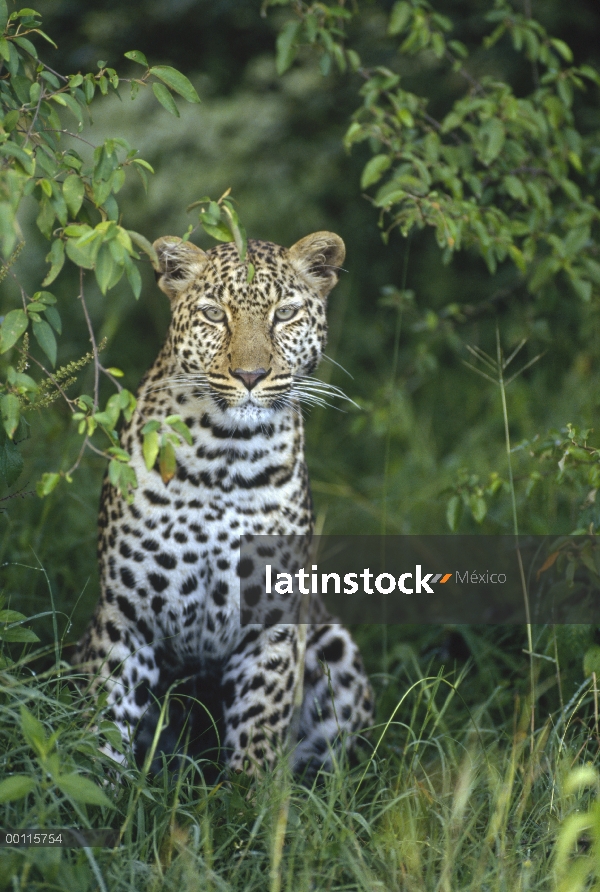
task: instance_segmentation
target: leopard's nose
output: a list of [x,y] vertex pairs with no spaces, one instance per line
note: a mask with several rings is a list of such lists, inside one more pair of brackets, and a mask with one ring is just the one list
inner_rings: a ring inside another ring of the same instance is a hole
[[245,385],[250,392],[255,387],[258,382],[264,379],[268,375],[270,370],[265,370],[263,367],[252,371],[241,369],[230,370],[230,374],[234,377],[240,379]]

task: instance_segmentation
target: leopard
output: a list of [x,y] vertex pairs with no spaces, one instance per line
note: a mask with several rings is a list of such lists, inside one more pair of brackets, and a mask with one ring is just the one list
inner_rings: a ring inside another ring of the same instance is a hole
[[[234,242],[224,242],[205,251],[189,240],[168,236],[155,241],[157,284],[170,301],[171,319],[163,347],[139,386],[135,411],[119,436],[137,476],[137,487],[127,496],[106,476],[102,487],[98,540],[101,597],[72,661],[92,679],[92,689],[103,687],[110,716],[134,754],[153,733],[158,704],[175,681],[193,679],[195,698],[219,708],[219,757],[229,771],[254,773],[271,768],[286,750],[296,773],[326,769],[341,752],[352,754],[359,733],[373,723],[374,695],[358,647],[349,631],[326,611],[318,596],[311,598],[305,625],[281,620],[281,609],[257,616],[247,609],[256,586],[246,586],[246,605],[240,583],[252,580],[248,559],[240,560],[241,541],[267,535],[277,541],[310,542],[314,525],[310,484],[304,452],[303,398],[317,400],[320,386],[312,375],[321,359],[327,340],[327,301],[345,257],[345,244],[337,234],[320,230],[285,248],[267,241],[248,239],[245,257]],[[181,418],[191,436],[179,439],[173,476],[162,474],[159,460],[149,469],[144,458],[144,425],[152,418],[166,427],[173,416]],[[185,708],[176,720],[185,721]]]

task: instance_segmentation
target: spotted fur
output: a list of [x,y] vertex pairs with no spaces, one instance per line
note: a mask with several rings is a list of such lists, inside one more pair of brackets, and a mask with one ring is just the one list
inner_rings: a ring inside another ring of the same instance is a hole
[[[103,489],[99,525],[100,600],[90,626],[80,642],[75,660],[107,685],[111,714],[128,740],[173,679],[195,676],[199,695],[218,702],[222,713],[226,759],[234,770],[272,763],[285,744],[299,675],[298,625],[243,626],[240,616],[240,558],[240,538],[250,534],[295,535],[307,542],[312,532],[311,498],[305,459],[301,401],[318,402],[322,394],[319,383],[308,378],[320,360],[326,339],[326,301],[346,252],[342,240],[332,233],[318,232],[285,249],[267,242],[249,241],[247,259],[242,263],[234,244],[223,244],[205,253],[191,243],[167,237],[154,243],[160,262],[159,287],[171,298],[172,320],[163,349],[139,387],[137,408],[120,439],[131,455],[139,482],[132,502],[128,504],[106,478]],[[297,770],[326,763],[342,735],[370,724],[373,697],[356,644],[343,626],[327,622],[322,605],[312,602],[307,641],[303,702],[294,761]],[[192,433],[193,443],[178,446],[176,476],[164,484],[157,466],[148,471],[142,458],[142,428],[149,418],[163,419],[181,414]]]

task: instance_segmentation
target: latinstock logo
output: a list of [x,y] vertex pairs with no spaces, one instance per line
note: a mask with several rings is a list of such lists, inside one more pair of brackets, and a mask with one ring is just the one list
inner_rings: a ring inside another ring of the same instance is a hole
[[341,574],[334,572],[319,574],[317,565],[312,564],[312,572],[307,572],[303,567],[295,573],[277,572],[274,579],[272,564],[265,564],[265,591],[268,596],[274,592],[280,595],[293,594],[296,584],[301,594],[318,594],[325,595],[332,591],[336,594],[341,594],[343,581],[343,593],[349,595],[356,594],[360,588],[358,580],[362,580],[362,591],[366,594],[374,594],[375,589],[379,594],[388,595],[397,589],[404,594],[435,593],[431,586],[437,583],[446,584],[452,577],[453,573],[431,573],[423,574],[421,564],[416,564],[414,572],[404,572],[397,577],[387,571],[376,575],[368,567],[359,572]]

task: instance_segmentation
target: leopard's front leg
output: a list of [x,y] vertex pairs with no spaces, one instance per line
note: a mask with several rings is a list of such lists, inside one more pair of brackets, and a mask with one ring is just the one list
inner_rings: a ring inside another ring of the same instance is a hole
[[[131,746],[136,728],[152,701],[152,694],[157,692],[160,673],[154,650],[149,644],[140,642],[128,629],[117,630],[110,620],[106,623],[94,622],[91,627],[92,634],[88,631],[73,658],[74,665],[79,666],[92,678],[91,690],[95,693],[104,688],[108,694],[108,716],[116,724],[126,745]],[[103,751],[117,761],[123,762],[125,758],[107,743]]]
[[290,625],[281,625],[262,629],[250,628],[239,645],[227,661],[223,675],[223,708],[225,727],[224,744],[228,752],[228,763],[234,769],[252,772],[264,765],[272,766],[277,756],[284,748],[293,710],[294,694],[299,675],[298,654],[298,627]]

